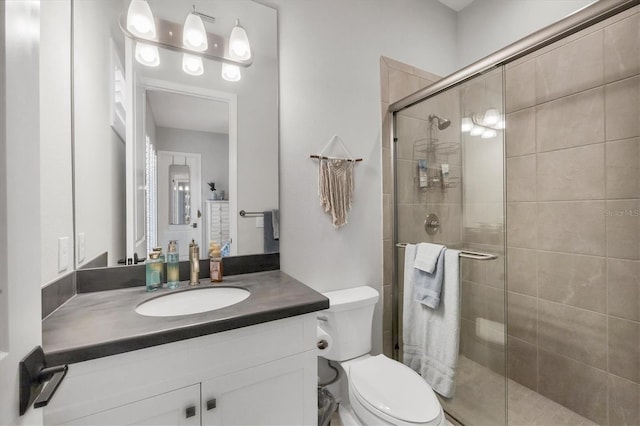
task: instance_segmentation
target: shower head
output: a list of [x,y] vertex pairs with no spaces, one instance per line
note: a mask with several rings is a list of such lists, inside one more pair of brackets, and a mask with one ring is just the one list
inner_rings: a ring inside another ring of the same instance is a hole
[[429,122],[431,123],[435,120],[437,120],[437,126],[439,130],[443,130],[447,128],[451,124],[450,120],[446,119],[444,119],[434,114],[430,114],[428,118],[429,118]]

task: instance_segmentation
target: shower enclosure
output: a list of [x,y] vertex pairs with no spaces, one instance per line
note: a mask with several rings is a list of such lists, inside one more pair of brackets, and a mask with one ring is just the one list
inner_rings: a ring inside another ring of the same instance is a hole
[[[461,331],[455,395],[440,402],[451,417],[465,425],[593,424],[640,425],[640,8],[637,1],[601,1],[555,26],[558,32],[510,47],[511,53],[488,58],[475,72],[461,72],[390,106],[394,112],[392,168],[394,179],[394,301],[402,300],[404,243],[434,242],[480,254],[461,258]],[[395,304],[394,340],[398,359],[402,360],[402,306]]]

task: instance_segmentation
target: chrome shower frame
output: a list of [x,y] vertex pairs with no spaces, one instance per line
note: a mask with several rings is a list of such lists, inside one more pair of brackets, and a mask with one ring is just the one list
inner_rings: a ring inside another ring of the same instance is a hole
[[599,0],[575,12],[567,17],[501,49],[494,53],[459,70],[443,78],[437,82],[389,105],[389,112],[393,114],[389,136],[391,140],[391,166],[390,170],[393,178],[392,208],[392,242],[393,246],[392,279],[392,333],[393,355],[396,360],[399,356],[399,339],[401,318],[399,318],[398,253],[396,246],[398,244],[397,199],[398,188],[396,168],[397,152],[397,112],[444,92],[449,89],[459,85],[495,68],[503,66],[566,37],[640,4],[640,0]]

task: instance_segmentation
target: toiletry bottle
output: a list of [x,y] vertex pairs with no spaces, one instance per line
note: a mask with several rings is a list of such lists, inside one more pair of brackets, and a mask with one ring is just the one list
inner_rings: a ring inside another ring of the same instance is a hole
[[192,286],[199,284],[199,248],[196,242],[192,238],[192,241],[189,246],[189,252],[190,274],[190,280],[189,284]]
[[154,264],[154,267],[156,271],[160,278],[159,284],[159,288],[162,288],[165,281],[165,257],[162,251],[162,247],[156,247],[153,251],[158,253],[158,262]]
[[211,282],[221,282],[223,278],[223,265],[222,263],[220,246],[215,242],[211,242],[209,251],[210,263],[210,276]]
[[167,287],[170,289],[174,289],[178,287],[179,283],[179,259],[178,246],[177,241],[171,240],[169,243],[167,253]]
[[147,259],[145,268],[146,270],[146,291],[154,291],[162,287],[163,279],[163,266],[164,259],[161,255],[161,250],[155,249],[149,255]]

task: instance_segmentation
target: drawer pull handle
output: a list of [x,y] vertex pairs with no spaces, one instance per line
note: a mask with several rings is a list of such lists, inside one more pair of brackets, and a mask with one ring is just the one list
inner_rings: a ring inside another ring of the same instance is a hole
[[208,400],[206,404],[207,411],[209,411],[216,408],[217,404],[217,402],[215,398],[214,399]]
[[196,415],[196,407],[194,406],[189,406],[191,407],[187,407],[185,411],[186,413],[186,418],[188,418],[192,417]]

